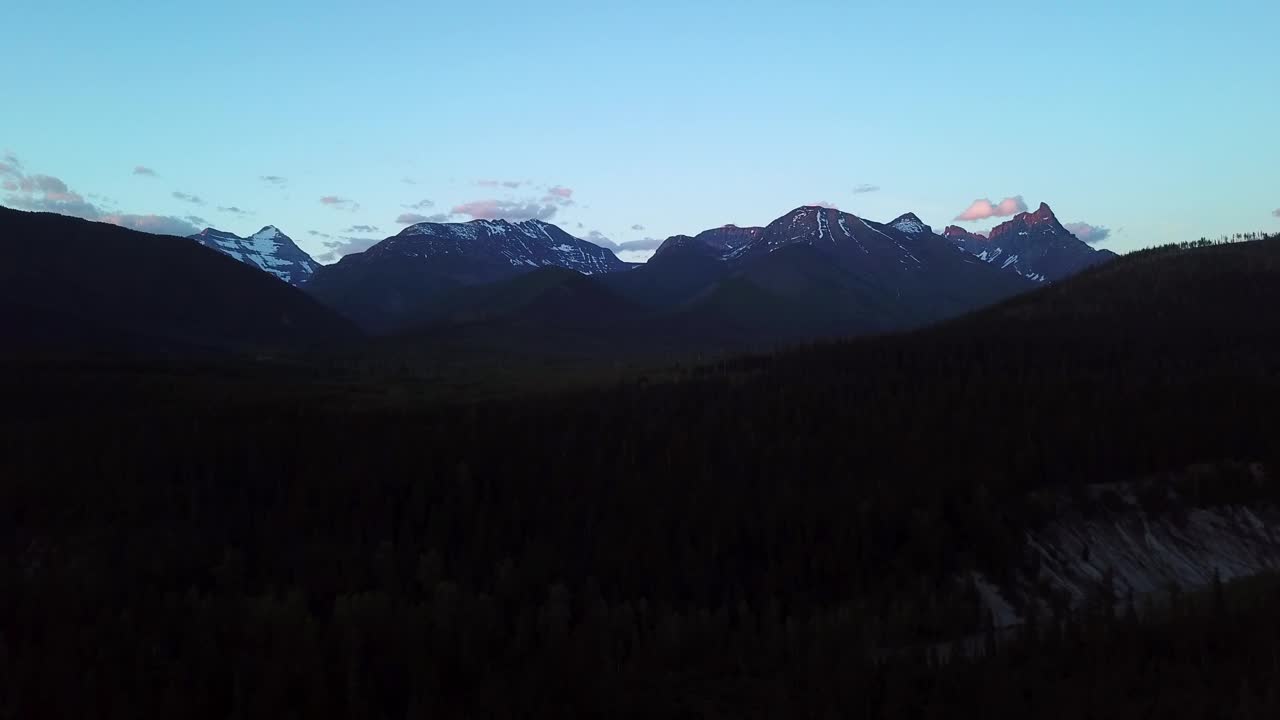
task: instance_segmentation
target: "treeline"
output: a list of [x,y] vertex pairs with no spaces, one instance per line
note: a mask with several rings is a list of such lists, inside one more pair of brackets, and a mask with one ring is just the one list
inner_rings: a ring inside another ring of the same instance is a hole
[[[1062,616],[1034,653],[1045,665],[1015,663],[1016,642],[994,658],[939,668],[923,657],[876,664],[887,652],[982,633],[990,621],[965,577],[974,570],[1005,584],[1023,563],[1022,538],[1041,518],[1030,494],[1111,480],[1149,478],[1197,463],[1242,460],[1280,468],[1280,318],[1261,310],[1280,302],[1280,254],[1267,242],[1201,249],[1154,261],[1128,259],[946,326],[906,336],[855,341],[689,367],[583,390],[424,406],[408,378],[353,382],[317,367],[275,372],[251,365],[149,367],[7,363],[0,389],[0,712],[13,717],[493,717],[583,714],[702,717],[760,715],[924,717],[989,701],[992,718],[1031,708],[1065,716],[1091,696],[1095,714],[1121,716],[1147,695],[1122,696],[1122,680],[1172,684],[1168,717],[1202,706],[1189,699],[1267,703],[1265,665],[1227,682],[1224,675],[1258,659],[1277,628],[1249,606],[1141,628]],[[1188,493],[1199,503],[1276,501],[1279,488],[1226,473]]]

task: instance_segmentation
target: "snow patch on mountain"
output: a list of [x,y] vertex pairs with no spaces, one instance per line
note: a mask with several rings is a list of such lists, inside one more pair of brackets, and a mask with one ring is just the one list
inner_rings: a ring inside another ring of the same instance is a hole
[[209,228],[189,237],[194,241],[227,255],[241,262],[252,265],[290,284],[300,285],[308,280],[320,265],[286,235],[273,226],[267,226],[248,237],[241,237],[229,232]]

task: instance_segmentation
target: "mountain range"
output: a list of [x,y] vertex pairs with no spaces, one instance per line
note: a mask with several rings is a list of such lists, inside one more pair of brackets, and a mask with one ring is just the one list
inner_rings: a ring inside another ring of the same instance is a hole
[[[512,295],[503,283],[544,268],[565,268],[588,276],[593,289],[561,287],[568,276],[556,275],[524,286],[560,293],[560,299],[583,292],[595,302],[626,310],[601,323],[635,341],[646,336],[694,335],[710,345],[750,344],[896,331],[928,324],[981,307],[1113,257],[1074,238],[1045,205],[1034,213],[1022,213],[1003,225],[992,241],[975,235],[973,240],[938,234],[911,212],[884,224],[826,207],[801,206],[763,227],[726,226],[666,239],[647,264],[623,264],[608,250],[572,236],[550,223],[477,220],[458,224],[422,223],[318,271],[304,289],[373,333],[417,332],[440,323],[456,325],[469,318],[497,319],[491,307],[482,313],[466,307],[467,303],[485,304],[485,292]],[[559,321],[579,327],[587,308],[567,309]],[[519,324],[523,306],[500,302],[509,323]],[[557,322],[540,310],[539,326]]]
[[[29,246],[28,276],[42,260],[63,267],[49,270],[52,288],[60,283],[113,282],[98,264],[82,262],[107,247],[117,248],[111,265],[127,267],[129,277],[159,276],[154,282],[135,282],[138,307],[121,307],[119,297],[101,306],[38,304],[32,307],[76,323],[203,345],[266,342],[267,336],[241,337],[227,322],[250,299],[253,327],[282,326],[285,337],[303,331],[302,314],[328,329],[309,338],[316,341],[360,327],[367,333],[404,336],[420,343],[474,341],[494,347],[520,346],[574,353],[589,348],[627,354],[647,350],[732,350],[823,338],[887,333],[915,328],[972,311],[1115,257],[1075,238],[1043,203],[1036,211],[1019,214],[984,237],[952,227],[940,235],[911,212],[884,224],[824,206],[801,206],[763,227],[725,226],[665,239],[647,264],[624,263],[610,251],[543,221],[476,220],[464,223],[419,223],[329,266],[319,265],[278,228],[270,225],[247,237],[211,228],[191,236],[187,247],[216,252],[194,254],[127,231],[8,211],[6,222],[29,228],[8,236],[40,235],[59,239],[40,248],[55,254],[42,256]],[[202,297],[191,297],[191,287],[159,292],[179,279],[164,264],[192,263],[189,277],[220,278],[236,286],[207,287]],[[160,321],[166,306],[190,300],[187,328],[173,318]],[[66,253],[73,240],[90,236],[103,238],[101,247]],[[17,282],[10,287],[11,301],[31,304]],[[221,331],[197,331],[201,321]]]

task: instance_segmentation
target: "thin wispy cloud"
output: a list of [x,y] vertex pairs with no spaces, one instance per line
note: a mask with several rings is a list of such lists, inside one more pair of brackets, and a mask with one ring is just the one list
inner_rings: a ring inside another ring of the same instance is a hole
[[359,204],[350,199],[334,195],[320,197],[319,203],[327,207],[354,212],[360,208]]
[[1277,218],[1280,218],[1280,208],[1276,208],[1278,209],[1273,210],[1272,215]]
[[1027,206],[1021,195],[1004,198],[997,204],[988,199],[977,199],[963,212],[956,216],[955,221],[971,222],[994,217],[1008,217],[1028,210]]
[[199,197],[192,194],[184,193],[179,191],[175,191],[171,194],[174,198],[182,201],[197,205],[205,205],[204,201]]
[[329,250],[314,257],[319,262],[331,262],[349,254],[361,252],[378,243],[379,239],[345,236],[339,236],[330,240],[326,240],[322,243]]
[[561,186],[555,186],[548,189],[544,200],[558,201],[565,204],[571,203],[574,191],[569,188]]
[[282,186],[287,183],[287,179],[285,177],[274,175],[265,175],[258,178],[263,182],[277,186]]
[[403,213],[396,218],[395,223],[409,225],[427,222],[438,223],[448,222],[450,218],[448,214],[441,213],[428,216],[416,213]]
[[190,215],[186,215],[183,219],[191,223],[196,226],[207,226],[208,222],[203,218],[198,216]]
[[838,208],[835,205],[829,202],[825,201],[818,201],[807,204],[809,206],[816,207],[820,207],[834,210]]
[[503,187],[511,189],[515,189],[520,187],[526,183],[522,181],[485,179],[477,181],[476,184],[483,187]]
[[332,235],[315,230],[308,230],[308,235],[317,237],[326,238],[332,238]]
[[436,204],[429,199],[424,199],[416,203],[403,206],[408,209],[423,210],[433,208]]
[[454,206],[451,210],[451,214],[465,216],[474,219],[504,219],[514,221],[536,220],[550,221],[555,215],[558,209],[557,204],[526,201],[478,200]]
[[342,231],[346,233],[370,233],[377,232],[378,228],[375,226],[364,224],[357,224],[349,227]]
[[414,178],[405,177],[400,180],[404,184],[411,185],[415,185],[418,183]]
[[855,194],[863,194],[875,192],[880,190],[879,185],[869,184],[860,184],[853,188],[852,192]]
[[236,206],[222,207],[221,206],[217,208],[220,212],[237,215],[248,215],[252,214],[251,212]]
[[146,166],[138,165],[133,168],[132,174],[136,176],[156,177],[157,175],[155,170]]
[[640,224],[635,224],[631,226],[631,229],[635,231],[643,231],[646,227]]
[[1065,228],[1079,239],[1089,244],[1097,244],[1105,241],[1112,233],[1111,229],[1100,226],[1096,226],[1082,222],[1064,223]]
[[595,245],[609,249],[618,254],[626,252],[638,252],[655,250],[662,244],[663,240],[651,237],[619,243],[615,242],[607,236],[597,230],[591,230],[581,238]]

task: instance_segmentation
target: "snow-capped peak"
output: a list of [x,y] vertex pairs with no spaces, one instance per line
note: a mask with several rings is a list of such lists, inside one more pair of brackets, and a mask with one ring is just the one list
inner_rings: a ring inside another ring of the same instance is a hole
[[286,235],[273,225],[268,225],[247,238],[212,228],[207,228],[189,238],[242,262],[252,265],[290,284],[299,285],[311,276],[319,266],[307,253],[302,250]]
[[912,235],[926,232],[930,228],[913,213],[909,212],[900,216],[890,223],[891,226],[904,233]]
[[255,240],[265,240],[274,239],[284,235],[279,230],[279,229],[272,225],[269,225],[264,227],[252,236],[250,237]]

